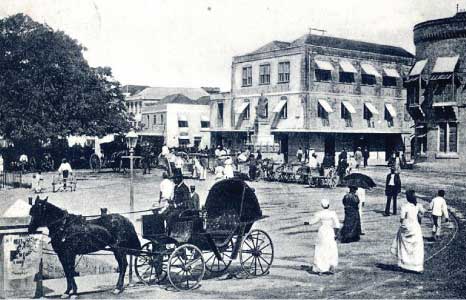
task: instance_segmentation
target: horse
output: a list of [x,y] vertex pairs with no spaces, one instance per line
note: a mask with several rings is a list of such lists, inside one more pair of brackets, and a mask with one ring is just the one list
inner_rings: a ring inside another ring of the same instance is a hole
[[74,278],[75,274],[75,261],[77,255],[87,254],[101,250],[107,250],[113,252],[118,264],[119,275],[117,283],[113,293],[118,294],[122,292],[124,288],[124,278],[128,264],[126,255],[134,253],[136,256],[141,247],[141,245],[134,227],[132,223],[126,218],[118,214],[105,214],[96,219],[90,220],[86,220],[83,216],[71,214],[64,210],[48,202],[48,197],[43,200],[37,197],[30,211],[31,220],[27,230],[31,233],[34,232],[40,227],[47,227],[48,229],[52,247],[62,265],[67,281],[67,288],[61,298],[77,297],[77,286]]

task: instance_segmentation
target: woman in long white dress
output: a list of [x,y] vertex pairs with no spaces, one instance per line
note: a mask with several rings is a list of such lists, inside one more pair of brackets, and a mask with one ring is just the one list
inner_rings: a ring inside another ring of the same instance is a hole
[[225,160],[224,165],[224,175],[226,179],[232,178],[234,177],[233,162],[231,158],[229,157]]
[[422,231],[418,219],[418,213],[424,213],[423,207],[417,204],[416,196],[413,190],[406,191],[407,202],[409,203],[404,204],[401,209],[400,217],[401,224],[391,248],[391,252],[398,257],[398,265],[401,269],[409,271],[421,273],[425,269],[423,268],[424,260],[424,247]]
[[309,223],[311,225],[321,222],[317,235],[317,239],[315,247],[314,259],[313,272],[319,273],[334,272],[338,264],[338,250],[335,238],[335,233],[334,229],[340,228],[340,224],[336,212],[332,210],[329,210],[329,202],[326,198],[321,200],[321,205],[323,209],[315,214]]

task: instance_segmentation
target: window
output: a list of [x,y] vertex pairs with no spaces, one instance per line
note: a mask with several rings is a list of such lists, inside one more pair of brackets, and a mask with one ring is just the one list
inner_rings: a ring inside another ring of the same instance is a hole
[[332,77],[331,75],[331,71],[328,70],[316,69],[315,72],[316,81],[331,81]]
[[201,121],[201,128],[209,128],[210,126],[210,122],[208,121]]
[[355,81],[354,77],[354,73],[344,72],[340,72],[339,75],[339,82],[344,83],[353,83]]
[[250,105],[248,105],[245,109],[243,113],[243,120],[249,120],[250,116]]
[[155,113],[153,116],[153,125],[157,125],[157,116]]
[[225,103],[218,103],[218,119],[223,120],[224,104]]
[[341,107],[341,118],[345,120],[345,126],[348,127],[352,127],[352,118],[351,114],[348,110],[344,105],[342,102]]
[[444,123],[439,123],[438,128],[439,128],[438,137],[439,151],[442,152],[456,152],[458,151],[457,146],[457,138],[458,134],[457,130],[458,130],[456,122],[446,122]]
[[264,65],[260,65],[260,70],[259,75],[260,73],[259,80],[259,84],[264,85],[266,84],[270,84],[270,64],[266,64]]
[[251,86],[252,84],[252,67],[250,66],[246,67],[243,67],[242,72],[242,86]]
[[318,106],[317,110],[318,116],[318,118],[321,118],[323,127],[324,126],[329,126],[329,115],[328,113],[323,107],[319,102],[317,105]]
[[181,128],[187,128],[188,126],[188,121],[178,121],[178,127]]
[[366,74],[361,74],[361,83],[365,85],[375,85],[376,83],[376,79],[374,75]]
[[290,63],[288,62],[280,62],[278,65],[278,82],[280,83],[284,83],[289,82],[290,78]]
[[372,112],[368,109],[366,105],[364,105],[363,112],[363,117],[366,121],[367,120],[368,127],[372,127],[371,128],[375,127],[375,124],[372,118],[373,118],[373,116]]
[[287,119],[287,103],[285,103],[280,113],[280,119]]
[[388,127],[393,127],[394,125],[393,117],[392,116],[386,107],[385,106],[384,115],[384,120],[388,121],[387,122]]
[[184,139],[180,138],[179,141],[179,146],[183,148],[189,147],[188,146],[190,142],[190,140],[188,139],[182,138]]
[[160,116],[160,120],[161,122],[159,123],[164,124],[164,116],[162,113]]
[[383,76],[383,86],[388,87],[396,87],[397,85],[397,78],[395,77]]

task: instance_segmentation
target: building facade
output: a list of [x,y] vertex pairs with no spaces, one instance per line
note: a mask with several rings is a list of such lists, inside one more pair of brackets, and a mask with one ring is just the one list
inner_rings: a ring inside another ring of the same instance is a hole
[[173,94],[165,97],[158,102],[150,106],[146,106],[142,114],[143,130],[138,134],[146,139],[152,139],[160,145],[166,144],[169,148],[176,147],[194,147],[198,149],[203,149],[210,146],[211,139],[209,129],[210,125],[209,108],[210,97],[203,97],[197,100],[193,100],[181,94]]
[[405,84],[408,92],[407,105],[409,112],[414,119],[416,132],[412,144],[417,161],[459,160],[462,162],[466,162],[466,151],[464,144],[466,137],[466,93],[464,89],[466,76],[466,12],[458,12],[454,17],[427,21],[416,25],[414,29],[414,41],[416,48],[416,63],[410,72]]
[[214,143],[230,143],[233,148],[242,146],[245,142],[263,146],[267,143],[269,149],[283,153],[286,159],[294,155],[299,147],[314,149],[321,159],[326,154],[336,157],[343,148],[350,152],[359,147],[368,147],[371,163],[385,162],[387,155],[397,148],[402,148],[406,137],[411,134],[411,119],[404,106],[406,91],[403,86],[402,77],[407,74],[413,62],[413,55],[400,48],[319,35],[307,34],[292,42],[274,41],[249,54],[233,57],[231,83],[232,88],[229,97],[212,101],[211,130]]

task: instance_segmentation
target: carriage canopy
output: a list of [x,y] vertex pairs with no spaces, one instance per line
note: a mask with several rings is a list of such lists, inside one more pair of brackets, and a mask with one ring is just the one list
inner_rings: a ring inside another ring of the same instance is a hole
[[242,180],[235,178],[222,180],[214,184],[210,190],[206,200],[205,206],[208,217],[216,217],[221,216],[224,212],[233,210],[238,214],[241,222],[249,222],[254,221],[262,217],[262,212],[257,198],[253,190]]

